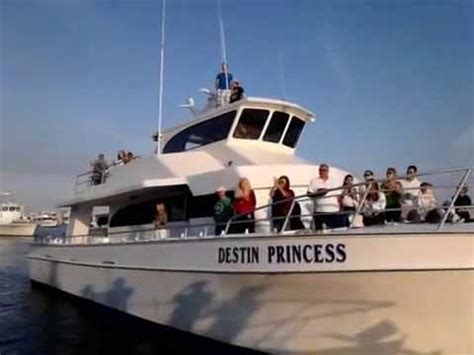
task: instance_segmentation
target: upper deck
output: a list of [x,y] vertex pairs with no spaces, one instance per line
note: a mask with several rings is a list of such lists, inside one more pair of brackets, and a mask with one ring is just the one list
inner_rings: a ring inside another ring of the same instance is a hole
[[91,172],[79,175],[73,196],[61,205],[66,206],[90,202],[99,203],[149,188],[171,188],[175,186],[187,186],[193,194],[211,194],[217,186],[223,185],[232,188],[240,175],[250,177],[255,187],[271,185],[272,176],[263,176],[268,167],[285,166],[282,173],[299,168],[301,179],[306,183],[309,178],[309,171],[313,171],[314,165],[295,156],[294,154],[306,123],[314,121],[315,115],[308,110],[296,104],[286,101],[261,98],[245,98],[234,103],[206,110],[196,115],[193,120],[163,132],[161,154],[141,158],[124,166],[110,166],[101,184],[91,184]]

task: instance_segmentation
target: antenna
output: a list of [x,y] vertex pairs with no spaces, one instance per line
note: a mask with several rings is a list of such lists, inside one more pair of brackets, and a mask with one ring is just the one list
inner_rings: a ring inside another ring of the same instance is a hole
[[158,122],[157,145],[157,154],[160,154],[161,150],[162,130],[162,124],[163,102],[163,84],[164,64],[165,42],[165,20],[166,0],[162,0],[161,38],[160,64],[160,71],[159,94],[159,107]]
[[219,27],[220,31],[221,49],[222,60],[225,65],[224,73],[225,75],[226,90],[229,90],[228,79],[227,65],[227,61],[226,44],[225,39],[224,24],[222,15],[222,11],[221,0],[218,0],[218,11]]

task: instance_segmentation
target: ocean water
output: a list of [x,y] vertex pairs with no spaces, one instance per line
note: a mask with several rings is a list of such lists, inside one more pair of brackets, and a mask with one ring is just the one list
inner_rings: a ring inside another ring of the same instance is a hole
[[[30,283],[28,276],[28,266],[26,257],[32,238],[4,238],[0,237],[0,354],[138,354],[260,354],[256,352],[224,344],[162,326],[75,298],[53,290]],[[60,229],[52,231],[50,227],[47,232],[60,234],[64,231]],[[39,229],[39,235],[47,231]]]

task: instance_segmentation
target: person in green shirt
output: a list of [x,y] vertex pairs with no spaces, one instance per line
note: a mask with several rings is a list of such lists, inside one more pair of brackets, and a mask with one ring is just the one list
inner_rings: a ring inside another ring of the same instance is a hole
[[233,215],[233,209],[232,202],[230,198],[226,196],[226,189],[222,186],[216,190],[216,192],[218,199],[214,207],[214,221],[216,222],[215,229],[215,235],[221,235],[226,228],[226,224]]

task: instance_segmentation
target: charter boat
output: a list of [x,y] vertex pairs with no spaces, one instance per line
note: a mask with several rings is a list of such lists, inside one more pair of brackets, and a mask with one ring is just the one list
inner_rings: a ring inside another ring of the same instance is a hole
[[26,237],[32,237],[37,227],[36,223],[33,223],[26,218],[25,218],[23,206],[17,203],[11,201],[0,204],[0,237],[19,237],[23,236]]
[[[460,189],[454,184],[454,195],[443,211],[443,218],[438,224],[406,223],[356,228],[354,217],[349,227],[314,231],[311,224],[313,199],[305,196],[309,182],[317,173],[318,165],[297,157],[295,152],[304,127],[315,119],[315,114],[289,101],[249,97],[231,104],[206,110],[198,114],[189,122],[164,132],[161,138],[163,144],[158,154],[137,159],[128,164],[111,166],[101,184],[93,184],[90,172],[78,176],[73,197],[63,203],[72,209],[66,237],[37,240],[29,255],[31,280],[115,309],[161,324],[235,345],[277,353],[358,354],[440,353],[451,354],[469,354],[474,352],[473,336],[474,262],[473,253],[474,229],[471,223],[447,223]],[[249,178],[256,196],[255,232],[232,233],[237,217],[230,219],[223,232],[215,235],[213,218],[216,188],[223,185],[231,196],[240,177]],[[295,231],[287,227],[293,215],[287,215],[280,233],[273,228],[272,205],[268,195],[276,177],[287,174],[297,197],[292,202],[291,209],[298,201],[303,228]],[[110,218],[106,236],[93,236],[89,229],[93,207],[108,206]],[[168,224],[154,228],[156,203],[164,203],[168,212]],[[467,184],[472,168],[439,171],[439,175],[459,174],[461,185]],[[346,170],[330,166],[330,177],[341,184]],[[333,188],[325,198],[341,191]]]
[[62,223],[58,220],[58,218],[57,213],[53,212],[41,212],[41,213],[34,217],[33,220],[34,221],[41,227],[46,228],[51,228],[56,227]]

